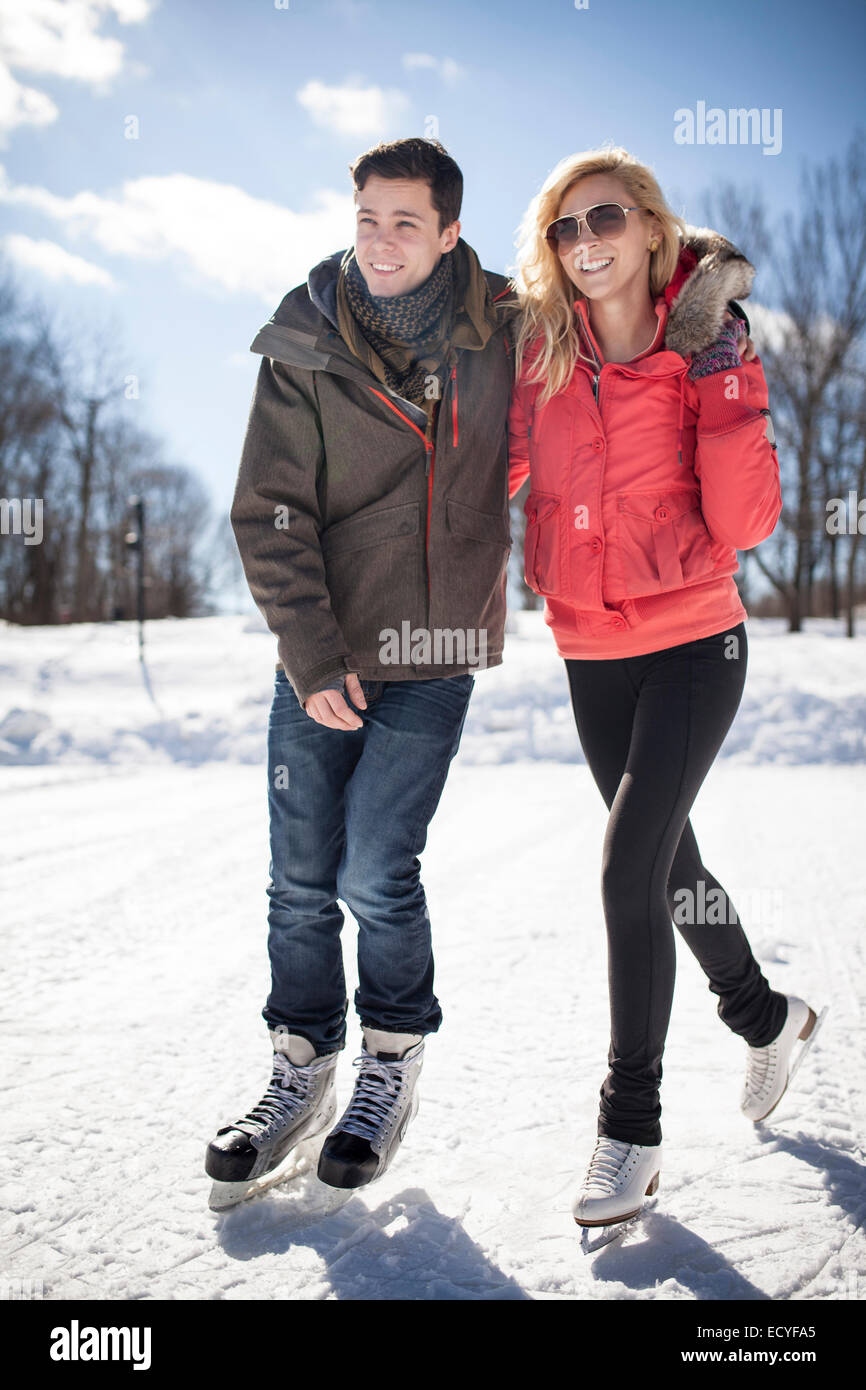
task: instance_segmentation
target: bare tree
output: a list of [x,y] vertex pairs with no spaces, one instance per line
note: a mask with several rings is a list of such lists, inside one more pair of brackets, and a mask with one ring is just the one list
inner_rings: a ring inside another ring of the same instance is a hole
[[[49,363],[50,328],[40,305],[29,300],[17,285],[8,266],[0,262],[0,494],[8,507],[40,507],[62,472],[57,445],[59,424]],[[47,622],[54,614],[48,592],[61,563],[51,514],[42,515],[42,543],[30,544],[21,533],[4,534],[0,551],[0,614],[20,621],[34,621],[34,612],[39,612]]]
[[57,384],[57,411],[77,481],[72,618],[79,621],[101,617],[97,556],[94,540],[93,514],[95,496],[102,482],[101,469],[104,463],[104,441],[112,432],[112,413],[123,399],[124,381],[116,350],[108,340],[108,330],[104,328],[93,337],[93,342],[69,337],[54,340],[51,363]]
[[744,199],[728,187],[707,202],[720,227],[761,267],[759,282],[761,299],[774,313],[762,322],[767,331],[758,344],[768,381],[783,473],[785,507],[777,534],[754,553],[758,567],[785,600],[791,631],[800,631],[804,616],[813,611],[816,577],[826,568],[831,607],[837,592],[838,543],[825,526],[827,497],[841,494],[853,476],[852,396],[859,399],[863,376],[863,344],[866,331],[866,137],[860,132],[842,157],[804,171],[800,210],[771,231],[760,193]]
[[226,510],[220,514],[214,523],[207,546],[207,551],[213,592],[224,602],[229,599],[240,610],[254,609],[249,591],[229,514]]
[[41,540],[31,545],[23,534],[4,535],[0,547],[0,616],[22,623],[104,619],[129,611],[126,534],[130,493],[143,491],[149,520],[149,610],[152,617],[207,612],[212,560],[207,541],[211,534],[208,499],[201,484],[189,470],[165,463],[162,441],[142,428],[126,398],[130,376],[121,365],[119,324],[106,323],[84,330],[76,323],[64,323],[20,290],[9,268],[0,257],[0,488],[6,518],[26,500],[40,503]]
[[148,592],[148,615],[154,617],[168,616],[185,617],[199,615],[205,610],[210,581],[210,558],[207,552],[210,533],[210,503],[201,482],[191,470],[176,466],[159,465],[132,472],[131,481],[134,490],[145,499],[147,511],[146,583]]

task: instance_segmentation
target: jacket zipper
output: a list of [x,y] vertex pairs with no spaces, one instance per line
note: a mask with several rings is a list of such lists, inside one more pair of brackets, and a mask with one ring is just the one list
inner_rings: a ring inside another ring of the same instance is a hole
[[425,541],[425,556],[428,586],[428,604],[430,589],[429,550],[430,521],[431,517],[433,481],[435,458],[435,447],[430,437],[432,423],[432,419],[428,418],[427,427],[424,433],[381,392],[370,386],[371,391],[418,435],[425,447],[425,475],[428,479],[427,510],[427,519]]
[[428,592],[428,606],[430,596],[431,584],[429,562],[429,545],[435,461],[435,446],[431,438],[432,416],[428,420],[425,435],[425,445],[427,452],[425,463],[425,472],[428,478],[427,513],[425,543],[425,556]]
[[458,415],[457,392],[457,369],[456,364],[452,367],[451,375],[452,385],[452,430],[453,446],[456,448],[458,444]]

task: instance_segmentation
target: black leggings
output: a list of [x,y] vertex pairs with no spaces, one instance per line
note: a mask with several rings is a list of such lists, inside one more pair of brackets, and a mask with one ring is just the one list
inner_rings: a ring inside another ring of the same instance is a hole
[[675,979],[675,947],[672,919],[707,976],[722,1020],[752,1046],[764,1046],[779,1035],[786,1019],[786,996],[771,990],[752,953],[732,904],[715,878],[704,868],[688,814],[736,713],[744,686],[747,661],[747,637],[743,623],[727,631],[639,657],[605,660],[566,660],[575,720],[588,765],[610,811],[603,850],[602,891],[607,930],[611,1027],[608,1074],[600,1092],[599,1134],[632,1143],[655,1145],[661,1142],[659,1087]]

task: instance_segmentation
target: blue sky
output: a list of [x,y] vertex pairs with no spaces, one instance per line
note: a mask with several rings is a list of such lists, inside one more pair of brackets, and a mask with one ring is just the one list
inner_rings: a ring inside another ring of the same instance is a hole
[[[866,6],[859,0],[735,0],[700,8],[666,0],[533,0],[401,2],[390,0],[10,0],[0,2],[0,218],[0,241],[21,285],[38,293],[70,324],[107,327],[118,343],[125,369],[140,377],[139,422],[165,437],[167,461],[190,465],[203,476],[218,509],[230,501],[258,359],[247,350],[258,327],[316,260],[351,243],[353,220],[348,163],[377,139],[436,133],[465,172],[462,232],[489,268],[502,270],[512,263],[514,231],[531,196],[561,156],[613,139],[652,165],[675,210],[702,221],[702,195],[720,180],[762,190],[774,210],[794,206],[803,159],[818,161],[843,149],[857,127],[865,125]],[[675,111],[708,107],[765,109],[778,153],[764,154],[762,144],[681,144],[675,138]]]

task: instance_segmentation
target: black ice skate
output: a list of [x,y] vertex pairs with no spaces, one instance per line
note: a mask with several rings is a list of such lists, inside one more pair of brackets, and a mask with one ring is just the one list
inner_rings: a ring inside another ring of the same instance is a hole
[[422,1065],[424,1044],[422,1035],[399,1034],[364,1028],[364,1049],[355,1063],[359,1071],[352,1100],[337,1125],[327,1137],[320,1153],[318,1171],[320,1181],[334,1188],[355,1188],[368,1184],[383,1175],[395,1154],[418,1107],[417,1080]]
[[208,1205],[216,1211],[232,1205],[294,1175],[316,1159],[322,1139],[336,1112],[335,1069],[339,1053],[317,1057],[307,1040],[292,1034],[280,1038],[280,1050],[274,1050],[271,1081],[261,1101],[242,1119],[219,1130],[206,1151],[205,1171],[214,1180]]

